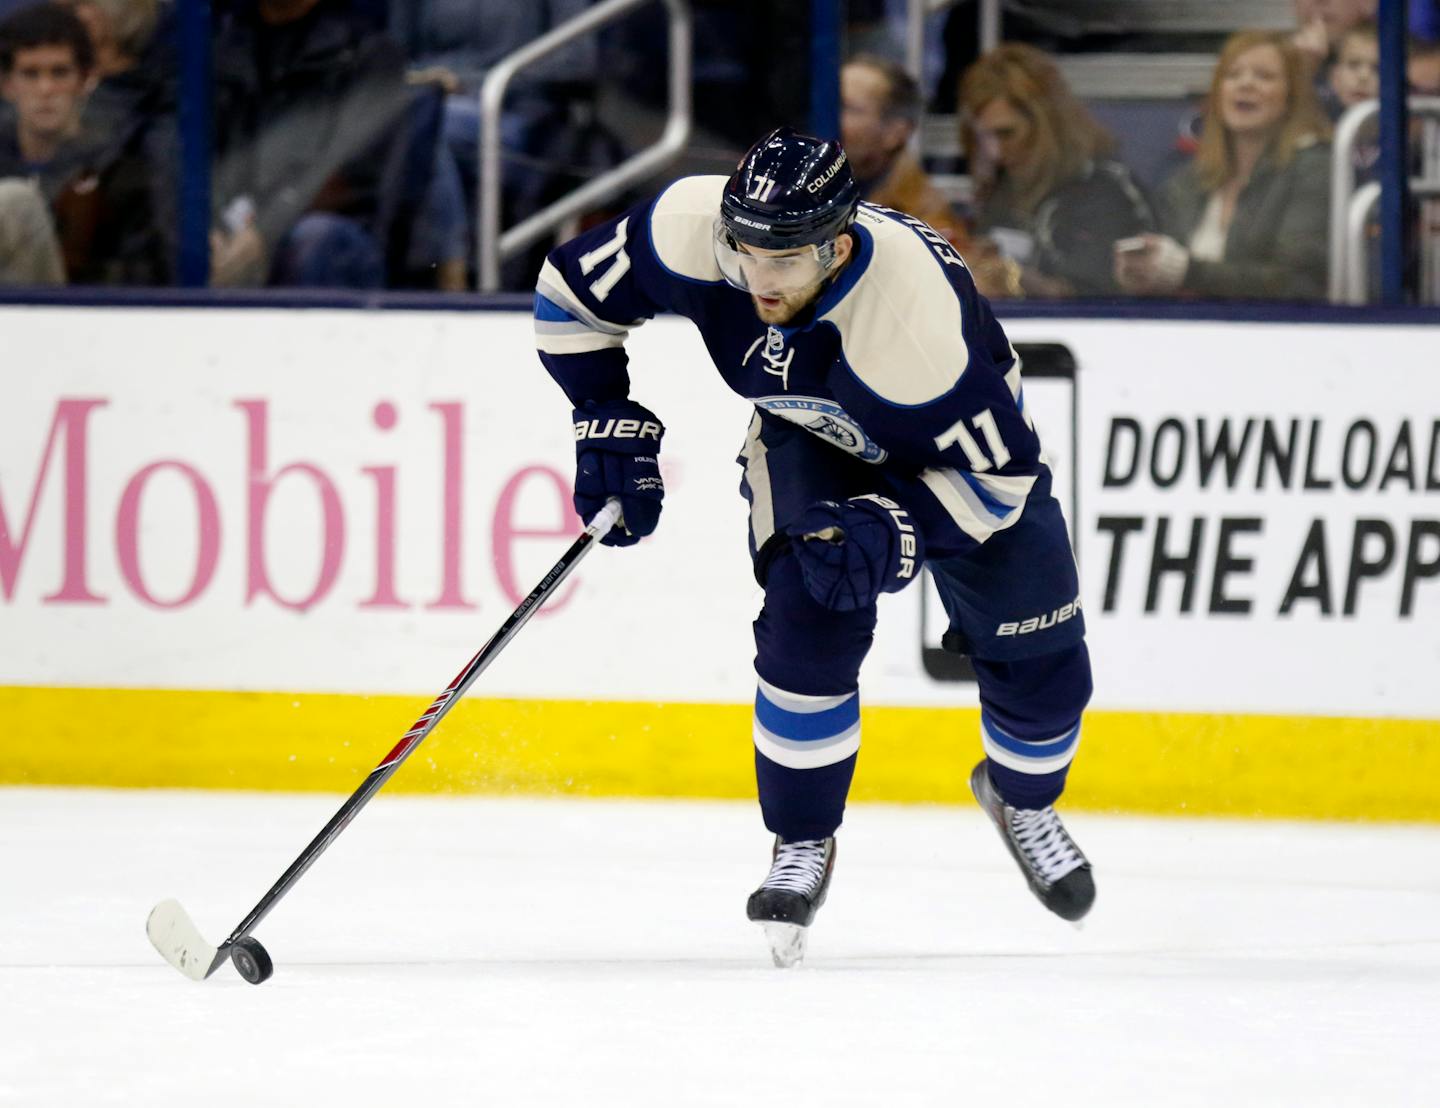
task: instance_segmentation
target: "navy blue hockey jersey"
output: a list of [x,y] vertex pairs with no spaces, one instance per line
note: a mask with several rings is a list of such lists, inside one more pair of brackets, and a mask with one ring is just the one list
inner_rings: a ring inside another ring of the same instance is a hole
[[534,320],[541,360],[575,405],[628,397],[627,331],[661,311],[673,311],[694,321],[724,382],[763,413],[800,424],[836,448],[876,466],[878,482],[920,522],[932,558],[960,553],[1016,522],[1042,469],[1038,438],[1024,409],[1019,360],[961,259],[944,238],[913,216],[862,203],[854,225],[857,249],[811,310],[786,326],[766,326],[755,313],[749,295],[726,284],[714,255],[713,230],[726,177],[700,176],[679,179],[656,198],[552,250],[538,278]]

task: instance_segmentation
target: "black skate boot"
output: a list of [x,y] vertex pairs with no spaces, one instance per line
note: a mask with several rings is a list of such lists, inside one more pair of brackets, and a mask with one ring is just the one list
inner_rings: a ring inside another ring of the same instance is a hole
[[747,900],[747,915],[750,920],[761,924],[771,947],[772,959],[777,967],[788,968],[798,963],[805,954],[807,929],[825,900],[832,875],[835,853],[835,838],[785,843],[777,835],[772,854],[772,866],[766,880]]
[[1095,897],[1095,887],[1090,864],[1071,838],[1052,806],[1039,809],[1016,809],[1005,803],[996,790],[988,772],[987,763],[982,760],[971,773],[970,785],[977,800],[998,830],[1036,897],[1051,911],[1065,920],[1077,923],[1090,911]]

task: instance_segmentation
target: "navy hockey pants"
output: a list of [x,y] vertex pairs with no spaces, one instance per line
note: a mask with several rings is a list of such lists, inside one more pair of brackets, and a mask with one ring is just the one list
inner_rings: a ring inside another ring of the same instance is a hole
[[[888,491],[876,469],[845,454],[797,426],[757,413],[739,461],[745,470],[740,489],[750,504],[750,550],[766,599],[755,625],[757,688],[754,722],[755,761],[760,804],[766,827],[787,841],[827,837],[840,825],[860,746],[859,670],[873,639],[877,608],[833,612],[809,597],[784,528],[813,501]],[[1076,570],[1059,505],[1050,494],[1048,472],[1033,489],[1019,521],[963,555],[927,565],[950,620],[945,646],[972,657],[979,688],[982,744],[993,780],[1006,802],[1018,807],[1043,807],[1059,798],[1078,742],[1080,718],[1092,690]]]

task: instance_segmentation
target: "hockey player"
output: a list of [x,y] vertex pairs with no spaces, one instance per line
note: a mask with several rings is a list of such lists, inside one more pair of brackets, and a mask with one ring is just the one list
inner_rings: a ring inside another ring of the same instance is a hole
[[541,360],[572,402],[577,456],[574,507],[588,521],[613,496],[623,507],[623,522],[604,541],[618,547],[635,543],[656,529],[664,491],[657,459],[665,429],[657,416],[631,397],[624,342],[628,329],[665,310],[694,321],[725,384],[755,405],[743,454],[741,491],[750,503],[750,552],[765,601],[756,622],[755,764],[762,819],[775,837],[769,874],[747,903],[748,918],[765,925],[777,965],[791,965],[803,956],[806,932],[828,891],[839,828],[860,745],[859,670],[873,637],[879,593],[903,589],[928,565],[951,622],[944,644],[973,658],[979,687],[984,757],[971,774],[971,788],[1042,903],[1064,919],[1079,920],[1094,902],[1092,870],[1052,807],[1065,785],[1091,683],[1073,554],[1022,393],[1020,362],[961,259],[944,237],[906,213],[862,203],[841,146],[780,128],[756,143],[731,176],[682,177],[657,197],[553,250],[538,277],[534,320]]

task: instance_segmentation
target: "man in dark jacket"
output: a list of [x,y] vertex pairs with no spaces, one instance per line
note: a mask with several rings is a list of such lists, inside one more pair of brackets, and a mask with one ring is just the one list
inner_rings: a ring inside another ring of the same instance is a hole
[[0,179],[31,180],[50,207],[69,282],[87,284],[164,284],[169,272],[154,210],[151,174],[142,154],[87,124],[81,110],[93,84],[94,54],[85,27],[71,12],[54,4],[39,4],[16,13],[0,25],[0,92],[15,110],[12,124],[0,128]]
[[404,59],[398,44],[338,0],[260,0],[254,10],[232,14],[217,27],[214,198],[220,229],[212,238],[212,276],[222,284],[332,285],[375,288],[383,283],[384,267],[378,228],[383,154],[408,103],[403,78]]

